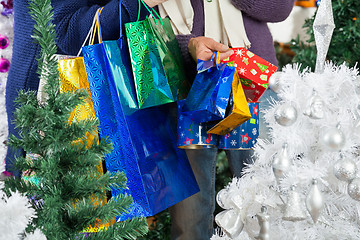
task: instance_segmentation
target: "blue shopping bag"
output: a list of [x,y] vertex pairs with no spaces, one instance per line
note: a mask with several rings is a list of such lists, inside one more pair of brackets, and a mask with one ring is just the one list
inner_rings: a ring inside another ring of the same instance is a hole
[[217,52],[215,55],[215,60],[212,56],[211,60],[207,61],[198,60],[197,67],[198,72],[187,97],[183,109],[183,114],[189,116],[196,122],[206,122],[224,119],[232,87],[232,83],[235,72],[235,67],[229,66],[226,63],[218,64],[216,58]]
[[219,140],[218,147],[219,149],[234,150],[240,150],[253,149],[256,145],[259,134],[259,102],[249,102],[248,104],[251,115],[251,118],[242,124],[225,135],[219,135]]
[[118,195],[124,193],[130,194],[134,200],[127,214],[118,217],[118,221],[136,217],[151,216],[177,203],[199,191],[197,184],[184,150],[178,149],[176,145],[176,104],[168,104],[156,107],[139,110],[130,114],[124,111],[129,108],[125,99],[118,94],[116,80],[125,75],[115,76],[110,63],[111,59],[105,52],[106,44],[101,43],[83,47],[84,59],[96,116],[99,120],[99,131],[100,137],[108,137],[113,143],[113,151],[105,157],[107,171],[124,171],[128,180],[128,189],[124,190],[112,189],[112,195]]

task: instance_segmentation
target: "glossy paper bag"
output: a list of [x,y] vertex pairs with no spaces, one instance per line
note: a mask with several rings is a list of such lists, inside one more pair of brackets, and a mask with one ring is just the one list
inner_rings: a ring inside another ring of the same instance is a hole
[[259,135],[259,102],[252,102],[248,104],[251,114],[251,118],[230,132],[223,136],[219,136],[219,141],[218,148],[222,149],[233,150],[250,149],[254,148],[255,144],[257,143],[257,139]]
[[125,24],[126,33],[130,52],[132,68],[135,81],[136,91],[139,108],[145,108],[173,102],[179,99],[185,98],[190,88],[190,86],[186,78],[180,50],[174,33],[171,26],[169,19],[160,19],[148,18],[144,20]]
[[229,107],[227,115],[225,118],[208,131],[208,133],[216,134],[220,135],[224,135],[228,133],[239,126],[246,121],[251,118],[250,112],[240,80],[237,74],[234,74],[232,85],[232,96]]
[[198,60],[197,68],[198,72],[183,107],[183,114],[188,116],[196,122],[206,122],[220,120],[224,118],[229,99],[232,86],[232,82],[235,72],[235,68],[224,64],[215,64],[213,60],[207,61]]
[[230,56],[227,62],[234,62],[236,69],[241,81],[246,98],[248,102],[257,102],[262,95],[264,93],[268,86],[269,79],[272,74],[276,72],[277,67],[260,57],[248,50],[244,48],[232,48],[234,54]]
[[106,166],[108,171],[124,171],[126,175],[128,188],[121,192],[117,189],[112,189],[112,195],[118,195],[124,193],[130,194],[134,200],[128,213],[117,218],[121,220],[137,217],[151,216],[179,202],[197,192],[198,188],[188,160],[184,151],[176,148],[176,104],[170,104],[139,110],[128,116],[124,111],[124,104],[118,95],[112,73],[102,44],[95,44],[83,48],[85,64],[86,68],[96,115],[100,124],[99,129],[100,137],[107,137],[112,141],[114,149],[105,159]]
[[208,134],[207,131],[215,124],[205,123],[198,123],[194,121],[190,117],[183,114],[182,110],[185,100],[181,100],[177,102],[178,108],[178,113],[177,128],[178,134],[177,147],[184,149],[194,149],[209,148],[216,147],[218,140],[218,136],[213,134]]

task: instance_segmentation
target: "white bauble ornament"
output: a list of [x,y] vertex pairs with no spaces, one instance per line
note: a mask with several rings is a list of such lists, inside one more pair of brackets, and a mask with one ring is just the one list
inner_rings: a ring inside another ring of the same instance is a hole
[[349,183],[348,188],[348,193],[350,197],[358,201],[360,201],[360,178],[356,178],[354,179]]
[[350,159],[345,159],[341,158],[341,159],[337,161],[334,165],[333,170],[335,176],[340,180],[349,182],[356,177],[357,169],[355,162]]
[[307,209],[311,216],[315,224],[317,222],[321,212],[324,204],[323,197],[320,190],[319,189],[317,184],[317,180],[314,179],[312,182],[312,185],[307,196],[306,201],[306,205]]
[[297,111],[295,107],[288,103],[285,103],[277,108],[274,116],[277,123],[283,126],[291,126],[297,119]]
[[221,189],[216,196],[216,199],[217,203],[221,208],[226,209],[232,209],[236,208],[241,209],[242,201],[241,197],[237,192],[235,189],[230,189],[232,188],[228,189]]
[[296,191],[295,186],[291,186],[288,196],[284,214],[283,219],[283,220],[290,221],[301,221],[305,219],[306,219],[306,215],[304,211],[305,206],[304,205],[303,201],[301,199],[300,194]]
[[340,127],[340,125],[336,126],[338,127],[334,127],[322,132],[322,133],[320,136],[320,140],[324,146],[326,146],[328,149],[336,151],[341,149],[345,144],[345,136],[341,130]]
[[269,79],[269,88],[276,93],[279,93],[281,89],[280,80],[279,82],[281,75],[284,73],[280,72],[275,72],[274,75],[273,73]]
[[303,114],[313,119],[322,119],[324,116],[324,103],[322,99],[317,93],[314,89],[313,92],[308,104],[308,107]]
[[233,209],[228,209],[218,213],[215,217],[215,221],[218,226],[222,228],[222,229],[231,239],[235,238],[240,235],[240,234],[243,229],[244,225],[241,219],[241,214]]
[[292,161],[289,156],[288,149],[288,144],[286,143],[284,143],[282,147],[282,149],[274,158],[272,165],[273,171],[277,181],[279,182],[280,179],[284,178],[286,174],[289,170],[292,164]]

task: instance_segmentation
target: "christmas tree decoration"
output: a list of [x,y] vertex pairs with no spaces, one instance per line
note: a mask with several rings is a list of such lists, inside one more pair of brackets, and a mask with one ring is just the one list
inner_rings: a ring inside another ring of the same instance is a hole
[[275,113],[275,119],[277,123],[283,126],[290,126],[296,122],[297,118],[297,111],[295,107],[288,103],[284,103],[284,104],[278,107]]
[[232,209],[228,209],[218,213],[215,217],[215,221],[218,226],[226,233],[226,235],[232,239],[238,237],[242,230],[243,230],[244,224],[241,219],[241,216],[236,210]]
[[340,126],[338,123],[337,127],[333,127],[325,130],[324,129],[320,136],[320,140],[324,146],[326,146],[328,149],[336,151],[340,150],[345,144],[346,140],[344,135],[340,128]]
[[[360,8],[359,1],[355,0],[347,0],[345,1],[332,1],[332,5],[334,21],[336,28],[334,29],[326,59],[333,61],[336,65],[340,65],[344,62],[353,68],[360,58],[360,46],[357,44],[353,44],[360,41],[360,31],[359,16]],[[315,69],[316,59],[316,48],[313,27],[315,15],[305,21],[303,27],[308,36],[305,41],[299,38],[293,39],[290,46],[293,52],[295,52],[295,56],[292,61],[294,63],[302,63],[301,68],[304,69],[309,66],[313,70]]]
[[226,203],[227,197],[227,191],[226,189],[222,189],[217,193],[216,197],[216,201],[219,206],[224,209],[230,209],[229,204]]
[[281,179],[285,177],[289,170],[292,164],[292,161],[290,157],[289,158],[288,148],[288,144],[286,143],[284,143],[281,150],[274,158],[272,165],[273,171],[277,181],[279,182]]
[[314,34],[316,43],[317,53],[315,72],[322,73],[324,69],[325,60],[330,44],[334,28],[335,28],[331,0],[322,0],[317,12],[313,25]]
[[306,219],[306,215],[304,211],[304,203],[301,198],[299,193],[296,190],[296,188],[293,184],[293,187],[292,185],[288,194],[287,202],[285,206],[285,210],[283,218],[283,220],[290,221],[301,221],[305,219]]
[[270,240],[270,236],[269,232],[270,228],[270,222],[269,224],[270,215],[268,215],[266,206],[262,206],[261,209],[261,213],[258,213],[256,216],[258,220],[260,227],[259,235],[255,237],[258,240]]
[[350,197],[358,201],[360,201],[360,178],[356,178],[354,179],[349,183],[348,188],[348,193]]
[[308,107],[309,108],[304,111],[304,115],[305,115],[313,119],[322,119],[324,116],[324,103],[322,99],[320,97],[314,89],[313,92],[313,93],[309,101]]
[[318,183],[316,179],[312,180],[312,185],[310,189],[306,198],[306,205],[307,209],[311,216],[315,224],[316,222],[317,224],[318,219],[320,216],[322,209],[324,205],[324,202],[322,194],[318,187]]
[[282,73],[283,72],[275,72],[269,79],[269,88],[276,93],[279,93],[281,89],[281,85],[280,80]]
[[333,171],[335,176],[340,180],[349,182],[355,178],[357,173],[357,167],[355,162],[351,159],[347,158],[345,159],[341,158],[334,164]]
[[9,71],[10,67],[10,61],[8,59],[4,58],[0,58],[0,73],[5,73]]
[[7,37],[0,34],[0,49],[4,49],[8,47],[9,43],[9,39]]

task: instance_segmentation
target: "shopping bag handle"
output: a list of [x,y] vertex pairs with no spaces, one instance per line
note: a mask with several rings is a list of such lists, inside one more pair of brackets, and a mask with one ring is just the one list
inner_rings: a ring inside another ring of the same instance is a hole
[[91,41],[91,44],[89,45],[93,45],[95,40],[96,34],[98,38],[98,43],[102,43],[102,38],[101,27],[100,20],[99,18],[102,11],[104,7],[103,7],[99,9],[98,9],[95,15],[96,20],[95,21],[95,25]]
[[[145,4],[143,0],[138,0],[139,5],[138,12],[137,20],[138,22],[140,18],[140,14],[141,4],[143,4],[148,11],[152,16],[155,19],[160,21],[161,25],[163,25],[163,22],[160,16],[153,8],[149,8],[146,3]],[[157,24],[157,21],[154,22]],[[155,16],[154,14],[155,12]]]
[[91,36],[93,36],[94,31],[96,23],[97,15],[100,10],[100,9],[101,8],[97,9],[96,14],[94,16],[92,24],[90,29],[78,53],[76,56],[79,57],[82,51],[82,46],[83,48],[86,44],[88,40],[89,41],[88,44],[89,46],[91,43]]

